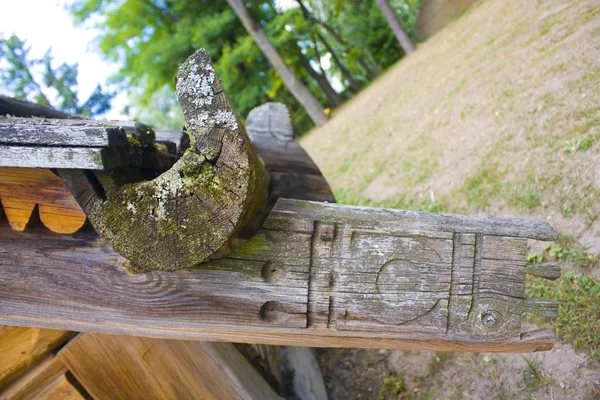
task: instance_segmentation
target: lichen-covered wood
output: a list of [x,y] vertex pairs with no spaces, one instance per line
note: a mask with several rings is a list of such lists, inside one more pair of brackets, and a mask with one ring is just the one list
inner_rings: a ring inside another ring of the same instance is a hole
[[521,325],[522,316],[529,311],[551,316],[557,308],[551,302],[526,299],[524,284],[528,269],[534,268],[537,274],[546,274],[554,267],[546,265],[526,266],[526,238],[554,240],[557,234],[546,222],[509,219],[464,217],[280,199],[259,232],[235,252],[224,258],[201,264],[191,270],[171,272],[155,271],[146,274],[128,275],[122,265],[125,260],[104,243],[82,233],[54,238],[35,233],[25,234],[0,228],[0,243],[3,256],[0,260],[0,323],[148,336],[324,347],[361,347],[425,349],[447,351],[532,351],[550,349],[555,338],[550,330],[524,332]]
[[230,247],[230,239],[253,218],[268,196],[268,176],[261,161],[251,147],[250,142],[228,99],[205,51],[200,49],[182,65],[179,71],[176,88],[185,119],[191,146],[170,169],[150,180],[128,175],[122,170],[95,172],[93,176],[80,170],[61,170],[60,173],[84,210],[97,232],[137,268],[172,270],[190,267],[205,260],[224,246]]

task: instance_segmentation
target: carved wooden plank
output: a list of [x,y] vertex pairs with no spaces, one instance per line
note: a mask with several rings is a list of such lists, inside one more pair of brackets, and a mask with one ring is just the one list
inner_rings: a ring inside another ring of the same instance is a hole
[[68,234],[75,232],[81,228],[86,220],[86,216],[71,194],[62,180],[48,169],[30,168],[16,168],[0,167],[0,201],[3,206],[11,227],[16,230],[24,230],[31,219],[36,217],[32,213],[37,203],[39,218],[44,225],[54,232]]
[[31,366],[70,339],[73,335],[71,332],[59,330],[19,327],[0,326],[0,389],[4,388],[8,382],[21,375]]
[[310,346],[340,346],[482,351],[531,351],[551,348],[554,336],[548,331],[529,333],[521,331],[521,316],[528,310],[524,293],[525,263],[524,238],[553,239],[557,234],[544,222],[431,214],[396,210],[374,209],[280,199],[257,235],[228,257],[199,265],[188,271],[166,272],[155,271],[144,275],[127,275],[121,265],[124,260],[103,243],[82,233],[69,238],[0,230],[0,250],[4,254],[0,262],[0,323],[31,325],[171,338],[188,338]]
[[59,356],[68,365],[69,369],[94,398],[114,398],[116,393],[120,399],[262,399],[268,400],[280,398],[257,373],[231,343],[210,343],[113,336],[90,333],[80,336],[60,351]]

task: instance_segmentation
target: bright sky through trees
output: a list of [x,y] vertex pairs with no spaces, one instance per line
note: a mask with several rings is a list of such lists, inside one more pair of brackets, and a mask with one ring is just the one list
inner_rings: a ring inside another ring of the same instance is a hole
[[[21,0],[3,2],[0,18],[0,34],[7,38],[14,33],[26,42],[31,48],[31,56],[40,58],[51,47],[55,65],[63,62],[79,64],[78,72],[79,92],[78,97],[82,102],[90,95],[99,83],[104,85],[110,74],[117,71],[118,67],[102,59],[91,43],[95,38],[97,32],[92,30],[74,27],[70,16],[65,7],[69,3],[62,0]],[[121,117],[121,109],[127,102],[127,94],[120,94],[112,102],[113,107],[106,117],[110,119],[115,119]],[[21,16],[28,15],[26,20]]]
[[[94,30],[74,26],[66,7],[71,2],[63,0],[21,0],[17,1],[8,1],[3,4],[3,11],[0,15],[0,34],[7,38],[14,34],[26,41],[31,48],[31,56],[41,58],[50,47],[54,58],[54,63],[59,64],[63,62],[79,64],[78,75],[79,99],[83,101],[90,95],[99,83],[104,85],[110,75],[118,70],[117,66],[101,58],[98,52],[91,43],[98,33]],[[121,114],[122,107],[129,102],[126,93],[119,93],[112,102],[112,108],[107,115],[107,119],[128,119]],[[283,10],[297,6],[295,0],[277,0],[278,6]],[[28,15],[27,23],[23,23],[22,15]]]

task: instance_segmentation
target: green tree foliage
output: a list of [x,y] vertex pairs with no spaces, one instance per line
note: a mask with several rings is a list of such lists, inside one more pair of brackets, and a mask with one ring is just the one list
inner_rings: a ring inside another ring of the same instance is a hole
[[[225,0],[76,0],[71,9],[76,22],[90,24],[101,31],[98,44],[104,55],[123,66],[114,78],[122,87],[137,93],[134,99],[136,107],[143,110],[156,103],[156,96],[168,96],[174,100],[174,79],[179,65],[198,48],[205,48],[211,56],[216,68],[237,111],[244,118],[252,108],[268,101],[280,101],[289,107],[295,128],[301,133],[313,126],[306,113],[285,86],[240,22]],[[349,1],[358,5],[344,5],[346,1],[306,1],[307,6],[318,21],[328,21],[330,30],[310,19],[297,7],[282,11],[277,8],[274,0],[248,0],[246,3],[253,17],[262,27],[285,61],[324,107],[334,107],[335,99],[325,94],[323,85],[341,85],[341,96],[347,98],[355,92],[343,72],[344,67],[360,85],[373,79],[379,71],[379,65],[386,67],[399,59],[402,54],[380,11],[372,0]],[[419,0],[397,0],[394,4],[409,7],[414,18]],[[330,50],[338,55],[340,66],[334,62],[326,69],[320,61],[330,59]],[[150,122],[162,128],[167,121],[153,118]],[[400,16],[409,32],[414,32],[414,24],[406,21]],[[318,82],[315,78],[314,71],[326,77]],[[175,104],[171,99],[158,104]],[[308,64],[302,61],[303,56],[308,60]],[[146,115],[157,115],[145,111]]]
[[[70,65],[65,62],[55,68],[52,64],[53,59],[50,50],[40,59],[30,57],[30,50],[25,41],[20,39],[15,34],[7,39],[0,37],[0,81],[6,94],[16,98],[34,101],[42,105],[49,106],[67,113],[91,117],[106,113],[110,108],[110,102],[114,94],[103,91],[99,84],[84,104],[80,104],[77,94],[77,82],[78,68],[77,64]],[[36,75],[42,78],[36,79]]]
[[[353,72],[359,73],[361,66],[360,60],[365,60],[371,63],[375,62],[384,68],[389,67],[404,55],[377,4],[371,0],[304,0],[321,21],[325,21],[343,40],[347,46],[346,60]],[[391,0],[391,4],[397,11],[398,18],[413,41],[417,41],[415,30],[416,21],[420,7],[420,0]]]

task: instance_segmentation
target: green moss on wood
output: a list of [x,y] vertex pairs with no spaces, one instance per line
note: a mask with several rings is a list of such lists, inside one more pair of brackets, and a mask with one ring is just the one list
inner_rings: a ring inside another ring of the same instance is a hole
[[[97,172],[96,176],[104,190],[106,198],[87,210],[94,227],[117,251],[137,265],[147,268],[169,270],[188,268],[205,260],[223,247],[232,250],[226,244],[253,216],[266,199],[268,192],[268,175],[253,150],[245,133],[238,125],[237,119],[205,52],[198,52],[181,68],[177,84],[179,96],[187,123],[192,146],[171,168],[152,180],[145,181],[142,172],[125,169]],[[136,132],[128,138],[132,149],[127,156],[131,159],[141,158],[140,143],[146,151],[155,147],[146,147],[146,140],[154,139],[154,131],[141,124],[136,124]],[[265,245],[254,240],[245,247],[245,252],[254,252]]]
[[245,243],[235,252],[236,256],[242,257],[246,257],[259,254],[266,249],[268,245],[265,237],[261,235],[255,235],[254,237]]

